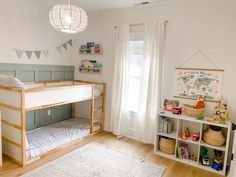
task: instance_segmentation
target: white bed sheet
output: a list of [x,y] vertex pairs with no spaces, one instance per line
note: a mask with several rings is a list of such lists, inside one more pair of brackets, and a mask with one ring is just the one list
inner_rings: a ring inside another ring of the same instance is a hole
[[[26,160],[30,160],[31,159],[36,158],[41,154],[53,149],[57,147],[68,143],[74,140],[76,140],[86,136],[89,135],[90,125],[89,119],[81,118],[72,118],[70,119],[42,127],[27,132],[28,149],[26,152]],[[94,124],[94,131],[101,129],[99,124]]]

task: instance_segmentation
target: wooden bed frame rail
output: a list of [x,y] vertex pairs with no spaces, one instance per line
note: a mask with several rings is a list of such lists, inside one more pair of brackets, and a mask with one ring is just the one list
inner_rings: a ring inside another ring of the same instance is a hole
[[[3,154],[7,155],[8,156],[19,165],[23,166],[25,162],[24,152],[25,150],[25,117],[24,98],[25,90],[20,88],[2,87],[1,85],[0,90],[0,108],[2,111],[2,130],[3,150]],[[10,153],[15,150],[16,152],[14,153]]]
[[[46,155],[63,148],[67,146],[66,144],[62,146],[45,153],[41,156],[37,158],[26,161],[25,153],[26,151],[26,125],[25,127],[26,112],[28,111],[40,109],[66,104],[72,103],[72,116],[74,116],[75,110],[75,102],[78,102],[78,100],[73,100],[66,102],[62,102],[54,104],[38,107],[33,108],[35,109],[25,109],[25,94],[31,92],[36,92],[52,90],[59,89],[68,89],[72,88],[83,87],[83,85],[76,85],[77,82],[83,83],[88,86],[92,84],[92,97],[87,98],[83,100],[91,100],[90,113],[90,134],[94,134],[100,131],[93,132],[94,116],[94,112],[99,109],[101,109],[102,113],[100,122],[102,131],[104,127],[105,106],[106,84],[101,82],[97,82],[78,80],[57,80],[55,81],[44,81],[30,82],[26,82],[26,85],[31,84],[42,84],[46,86],[51,83],[62,83],[71,82],[73,85],[63,86],[57,86],[38,88],[32,88],[28,89],[7,87],[0,86],[0,108],[2,111],[2,131],[3,149],[3,153],[8,156],[19,165],[24,166]],[[94,95],[94,91],[95,85],[101,85],[103,88],[103,95],[96,97]],[[95,107],[95,99],[102,99],[102,105]],[[77,141],[71,142],[70,144],[78,143],[81,139]]]

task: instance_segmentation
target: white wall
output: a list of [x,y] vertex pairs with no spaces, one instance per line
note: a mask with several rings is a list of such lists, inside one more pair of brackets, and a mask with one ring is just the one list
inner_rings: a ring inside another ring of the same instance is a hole
[[[236,5],[236,0],[230,0],[224,1],[220,0],[181,0],[168,3],[163,3],[152,7],[140,8],[131,8],[89,13],[89,27],[87,31],[77,36],[80,44],[90,41],[94,41],[100,43],[104,46],[104,55],[99,57],[93,56],[103,63],[104,67],[104,71],[102,75],[97,75],[76,73],[76,78],[90,80],[105,81],[108,87],[106,111],[106,118],[105,127],[109,130],[110,122],[109,111],[111,102],[110,98],[113,70],[114,66],[115,46],[114,36],[115,32],[114,25],[123,24],[134,24],[147,21],[151,21],[168,20],[167,31],[166,53],[164,70],[164,83],[163,98],[173,98],[175,91],[173,84],[174,80],[175,67],[179,66],[183,62],[199,49],[203,51],[221,68],[225,69],[223,88],[223,96],[227,97],[230,115],[230,119],[236,120],[236,109],[233,108],[236,103],[236,96],[234,87],[236,82],[236,69],[235,71],[236,62],[235,58],[236,54],[235,45],[236,47],[236,20],[235,22],[236,13],[235,9]],[[78,65],[81,59],[92,58],[87,56],[80,56],[74,61]],[[202,62],[196,62],[203,67],[209,67],[209,63],[205,63],[203,59]]]
[[[72,50],[64,51],[61,55],[55,48],[59,45],[74,37],[71,35],[59,32],[53,29],[49,22],[48,14],[51,7],[47,6],[39,1],[25,0],[8,0],[6,1],[1,1],[0,10],[0,20],[1,24],[0,31],[0,63],[16,63],[39,64],[68,65],[72,65]],[[27,50],[43,50],[48,49],[50,50],[48,58],[42,57],[39,61],[33,53],[31,60],[29,60],[25,54],[22,57],[22,59],[18,59],[14,51],[12,48]]]

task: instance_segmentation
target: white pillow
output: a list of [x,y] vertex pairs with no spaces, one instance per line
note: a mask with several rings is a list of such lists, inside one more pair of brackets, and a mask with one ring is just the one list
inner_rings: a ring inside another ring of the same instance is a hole
[[0,86],[11,87],[18,88],[22,88],[26,89],[26,86],[22,83],[24,82],[22,82],[13,76],[5,75],[0,75]]
[[101,95],[102,95],[103,91],[103,86],[99,85],[95,85],[94,96],[98,96],[97,97]]

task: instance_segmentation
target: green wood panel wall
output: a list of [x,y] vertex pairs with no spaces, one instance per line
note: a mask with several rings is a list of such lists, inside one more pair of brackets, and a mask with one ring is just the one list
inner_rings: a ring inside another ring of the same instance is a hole
[[[17,64],[4,64],[0,63],[0,74],[9,75],[15,76],[16,77],[22,81],[29,81],[52,80],[70,80],[74,79],[74,66],[67,66],[45,65],[39,65]],[[69,105],[63,105],[45,109],[35,111],[31,111],[26,113],[26,130],[30,130],[46,125],[67,119],[71,117],[71,104],[67,104]]]

